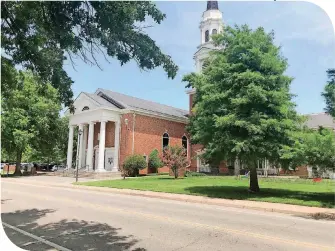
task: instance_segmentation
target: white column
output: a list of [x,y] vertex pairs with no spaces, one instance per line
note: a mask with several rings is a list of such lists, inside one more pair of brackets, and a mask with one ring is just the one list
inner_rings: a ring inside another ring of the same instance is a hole
[[99,155],[97,171],[100,172],[104,172],[105,170],[104,166],[105,148],[105,143],[106,125],[106,121],[101,121],[100,130],[99,147]]
[[114,167],[112,169],[113,172],[118,172],[118,167],[119,169],[118,162],[119,158],[120,136],[120,124],[122,123],[115,121],[115,133],[114,156]]
[[88,165],[88,170],[93,170],[93,152],[94,130],[94,122],[90,122],[89,124],[88,133],[88,143],[87,152],[86,165]]
[[73,150],[73,138],[74,126],[70,125],[69,128],[68,143],[67,160],[67,168],[72,168],[72,164]]
[[82,148],[82,152],[81,159],[82,167],[87,165],[86,162],[86,148],[87,142],[88,130],[87,125],[84,125],[83,128],[83,135]]
[[[82,154],[83,146],[82,148],[83,142],[83,124],[81,124],[79,125],[78,134],[78,148],[79,152],[78,157],[78,164],[77,168],[79,168],[79,170],[82,166]],[[79,130],[80,131],[82,132],[80,136],[79,134]]]

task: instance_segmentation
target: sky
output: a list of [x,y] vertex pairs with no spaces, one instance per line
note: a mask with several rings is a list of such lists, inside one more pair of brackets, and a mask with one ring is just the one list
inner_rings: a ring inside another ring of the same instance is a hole
[[[223,13],[223,25],[248,24],[252,29],[262,26],[269,32],[274,29],[275,35],[275,43],[281,47],[282,53],[288,60],[289,65],[286,74],[294,78],[291,87],[291,92],[297,96],[294,100],[297,105],[297,111],[302,114],[323,112],[325,104],[321,94],[327,81],[326,69],[335,67],[335,40],[334,29],[328,15],[319,7],[311,3],[303,2],[237,2],[219,1],[219,8]],[[162,23],[146,30],[149,35],[154,39],[163,52],[171,56],[175,63],[180,67],[176,79],[169,79],[161,67],[147,72],[139,69],[134,61],[123,66],[115,59],[111,59],[109,63],[101,57],[100,63],[102,70],[95,66],[88,65],[81,61],[76,61],[75,70],[69,61],[65,66],[65,70],[74,81],[73,88],[75,97],[82,92],[94,93],[97,88],[103,88],[140,98],[188,110],[188,96],[185,92],[185,84],[181,80],[185,74],[195,71],[195,64],[193,58],[196,48],[200,43],[200,34],[199,25],[202,14],[206,9],[206,1],[198,2],[177,2],[170,1],[166,2],[156,2],[157,6],[167,17]]]

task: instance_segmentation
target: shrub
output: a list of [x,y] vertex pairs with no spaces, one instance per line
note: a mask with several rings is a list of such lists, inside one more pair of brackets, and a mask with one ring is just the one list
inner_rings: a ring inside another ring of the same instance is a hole
[[173,171],[175,178],[178,178],[178,174],[180,169],[182,168],[186,168],[186,167],[189,163],[187,159],[187,155],[185,150],[183,147],[177,146],[165,147],[162,158],[164,164],[169,167]]
[[148,166],[153,169],[157,172],[158,168],[160,168],[164,166],[164,164],[161,160],[159,156],[159,153],[157,149],[155,149],[150,153],[149,157],[149,161]]
[[204,173],[194,172],[190,171],[186,171],[185,173],[185,177],[193,177],[204,176],[208,176]]
[[126,158],[123,164],[124,174],[124,175],[133,176],[138,176],[139,172],[139,170],[146,168],[147,166],[146,160],[144,159],[142,155],[135,154],[127,157]]

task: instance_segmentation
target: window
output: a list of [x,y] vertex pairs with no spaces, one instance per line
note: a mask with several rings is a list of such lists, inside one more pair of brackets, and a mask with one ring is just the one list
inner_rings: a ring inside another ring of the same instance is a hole
[[168,133],[164,133],[163,136],[163,149],[169,145],[169,137]]
[[207,29],[205,32],[205,42],[208,42],[209,40],[209,32]]
[[212,31],[212,35],[218,34],[217,33],[217,29],[213,29]]
[[182,138],[182,146],[185,150],[186,152],[186,156],[188,156],[188,141],[186,136],[184,135]]
[[89,110],[89,108],[90,107],[87,106],[83,107],[82,111]]
[[182,138],[182,144],[183,148],[187,151],[187,137],[184,135]]

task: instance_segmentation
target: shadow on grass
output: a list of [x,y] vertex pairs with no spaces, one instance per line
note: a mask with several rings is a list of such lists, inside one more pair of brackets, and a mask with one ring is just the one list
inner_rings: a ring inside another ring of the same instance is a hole
[[270,199],[267,201],[272,202],[285,203],[285,200],[299,200],[303,202],[319,202],[322,207],[333,208],[335,203],[334,202],[334,194],[330,192],[318,193],[308,192],[294,191],[282,189],[262,188],[260,192],[256,194],[252,193],[248,193],[246,187],[232,186],[196,186],[185,188],[185,191],[194,194],[215,198],[220,198],[240,200],[259,200],[263,200]]
[[[8,224],[13,225],[23,230],[65,247],[71,250],[84,251],[82,250],[99,251],[122,250],[145,251],[145,248],[136,248],[132,247],[139,242],[132,235],[126,236],[119,234],[120,228],[115,228],[109,225],[96,222],[72,219],[72,220],[64,219],[56,222],[52,222],[45,224],[38,224],[37,221],[48,214],[56,211],[49,209],[38,210],[40,209],[35,209],[22,210],[9,213],[2,213],[1,215],[2,221]],[[4,229],[8,237],[13,243],[22,248],[32,250],[26,242],[22,242],[16,232],[10,231],[5,227]]]

